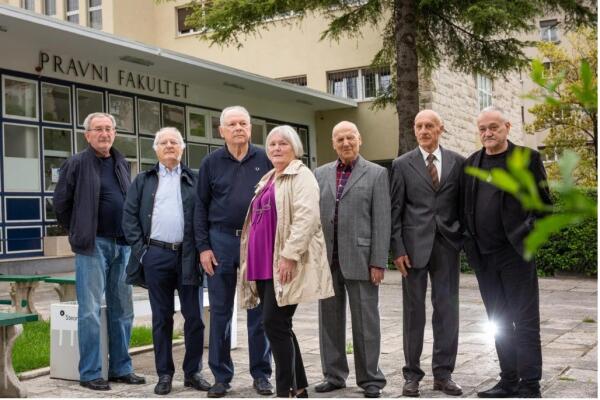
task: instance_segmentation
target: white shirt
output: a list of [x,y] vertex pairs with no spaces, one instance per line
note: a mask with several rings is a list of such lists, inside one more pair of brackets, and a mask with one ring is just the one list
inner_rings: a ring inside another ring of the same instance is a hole
[[[438,177],[438,181],[441,182],[442,164],[442,154],[439,145],[433,153],[435,157],[435,159],[433,162],[437,170]],[[430,153],[419,146],[419,148],[423,157],[426,166],[427,166],[429,162],[428,163],[427,157],[428,157]]]
[[155,195],[150,238],[170,243],[181,243],[183,240],[184,228],[184,221],[183,210],[180,186],[181,184],[181,166],[179,165],[170,171],[166,167],[159,163],[159,171],[158,175],[159,181],[157,190]]

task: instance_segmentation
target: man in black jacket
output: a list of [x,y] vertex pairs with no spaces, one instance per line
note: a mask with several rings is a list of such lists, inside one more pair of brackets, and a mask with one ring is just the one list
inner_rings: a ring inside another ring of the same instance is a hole
[[[523,260],[523,242],[535,223],[536,215],[524,209],[516,198],[487,183],[464,174],[462,183],[463,197],[461,209],[466,238],[464,247],[470,264],[475,271],[489,320],[496,326],[495,343],[501,371],[500,380],[493,388],[478,393],[478,397],[540,397],[540,382],[542,371],[542,361],[540,336],[539,296],[538,281],[534,262]],[[511,125],[500,108],[488,107],[481,112],[477,120],[477,126],[483,147],[468,158],[464,164],[487,170],[494,168],[506,169],[507,158],[517,146],[507,140]],[[529,171],[533,174],[543,201],[547,204],[551,203],[549,192],[545,185],[546,175],[539,153],[532,149]]]
[[124,199],[130,183],[130,167],[124,157],[112,147],[115,137],[115,119],[110,114],[94,113],[87,116],[84,122],[85,136],[89,146],[86,150],[72,156],[63,164],[54,194],[54,206],[58,222],[69,231],[69,242],[75,255],[76,287],[78,306],[78,337],[80,359],[79,363],[80,385],[93,390],[111,390],[108,382],[102,378],[100,342],[100,321],[102,297],[106,299],[108,333],[109,361],[108,377],[110,381],[132,384],[145,384],[145,379],[133,373],[131,358],[128,353],[133,317],[133,310],[131,286],[125,283],[125,266],[130,256],[130,249],[124,238],[121,226],[121,218]]
[[196,176],[187,166],[180,162],[185,146],[182,136],[176,128],[166,127],[156,133],[153,146],[159,161],[155,167],[138,175],[128,191],[123,212],[123,231],[133,251],[127,269],[128,283],[147,286],[152,312],[152,326],[156,371],[160,379],[154,389],[155,394],[165,395],[171,392],[174,369],[172,345],[174,304],[174,293],[177,289],[182,313],[185,319],[184,330],[186,349],[183,362],[184,386],[207,391],[211,385],[202,377],[199,370],[203,351],[204,326],[201,317],[198,298],[202,279],[194,241],[193,218]]

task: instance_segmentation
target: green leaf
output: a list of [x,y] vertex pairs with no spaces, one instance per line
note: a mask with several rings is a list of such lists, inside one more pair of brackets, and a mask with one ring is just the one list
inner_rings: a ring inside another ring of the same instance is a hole
[[501,189],[514,195],[519,191],[519,182],[515,179],[505,170],[497,168],[491,169],[491,177],[492,175],[491,183]]

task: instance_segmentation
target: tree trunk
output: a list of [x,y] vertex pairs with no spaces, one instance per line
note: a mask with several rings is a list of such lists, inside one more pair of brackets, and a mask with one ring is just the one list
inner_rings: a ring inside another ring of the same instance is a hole
[[416,147],[417,142],[414,133],[414,118],[419,110],[418,59],[416,49],[416,32],[417,28],[416,17],[416,0],[394,0],[394,8],[396,59],[397,93],[396,106],[399,124],[399,139],[398,156]]

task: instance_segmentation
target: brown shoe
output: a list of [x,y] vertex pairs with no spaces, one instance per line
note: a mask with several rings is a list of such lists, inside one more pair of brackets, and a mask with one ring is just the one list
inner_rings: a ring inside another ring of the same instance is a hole
[[403,396],[414,397],[418,397],[420,396],[419,387],[419,381],[415,380],[406,380],[404,385],[403,387],[402,394]]
[[460,396],[463,392],[461,386],[456,383],[450,378],[440,380],[434,379],[433,390],[439,390],[443,392],[448,395],[455,396]]

